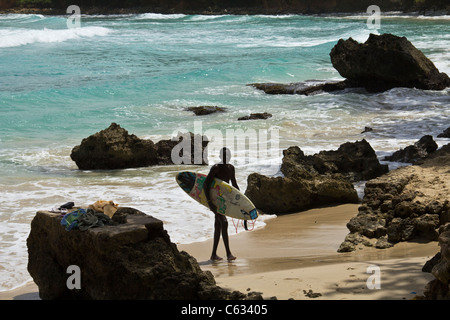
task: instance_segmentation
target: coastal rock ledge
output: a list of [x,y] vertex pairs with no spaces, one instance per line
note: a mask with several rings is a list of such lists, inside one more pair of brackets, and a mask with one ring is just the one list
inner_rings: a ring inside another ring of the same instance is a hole
[[364,197],[361,205],[358,209],[358,214],[346,224],[350,232],[340,246],[337,252],[348,252],[356,250],[360,245],[367,246],[373,246],[380,249],[391,247],[399,242],[416,240],[429,241],[437,241],[439,236],[439,228],[450,221],[450,143],[430,155],[426,160],[422,160],[416,164],[399,168],[366,183]]
[[[29,256],[28,271],[39,288],[40,299],[92,299],[96,300],[141,299],[174,299],[179,300],[188,299],[192,300],[205,299],[241,299],[247,296],[238,292],[230,292],[217,286],[212,273],[202,271],[194,258],[184,251],[179,252],[175,244],[171,242],[169,236],[163,227],[163,222],[136,209],[123,207],[119,207],[113,217],[114,224],[82,231],[78,229],[67,231],[61,224],[61,215],[45,211],[38,211],[31,223],[31,230],[27,242]],[[69,266],[79,266],[80,288],[70,289],[68,287],[72,273],[67,271]]]

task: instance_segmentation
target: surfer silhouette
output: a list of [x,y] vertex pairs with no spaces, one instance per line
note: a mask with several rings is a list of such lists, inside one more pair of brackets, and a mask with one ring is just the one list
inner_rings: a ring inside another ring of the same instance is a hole
[[222,260],[222,258],[218,256],[216,252],[221,234],[225,247],[228,261],[235,260],[236,258],[230,251],[228,235],[228,222],[225,216],[217,212],[217,207],[212,202],[210,198],[210,189],[214,178],[217,178],[231,184],[239,190],[235,176],[235,169],[233,165],[229,163],[231,156],[231,151],[225,147],[221,149],[220,154],[221,162],[212,166],[204,184],[205,186],[205,193],[209,207],[215,214],[214,233],[214,237],[213,248],[211,256],[211,260]]

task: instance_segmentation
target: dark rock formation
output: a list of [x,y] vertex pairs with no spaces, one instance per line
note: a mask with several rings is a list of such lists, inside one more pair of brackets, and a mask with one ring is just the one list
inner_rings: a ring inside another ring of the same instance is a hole
[[347,40],[340,39],[330,53],[331,61],[334,66],[341,76],[349,80],[355,85],[361,86],[372,92],[377,92],[387,90],[396,87],[405,87],[422,89],[427,90],[440,90],[444,89],[450,85],[450,78],[444,73],[440,73],[433,63],[419,50],[412,45],[405,37],[400,37],[390,34],[377,35],[371,34],[366,42],[361,44],[351,38]]
[[440,252],[430,261],[431,265],[425,265],[433,275],[435,279],[429,282],[424,289],[424,295],[426,300],[450,300],[450,222],[439,228],[439,237],[438,239],[440,248]]
[[[194,151],[202,152],[208,143],[207,137],[199,137],[195,139],[193,134],[179,134],[175,139],[169,140],[162,140],[155,144],[150,140],[141,139],[122,128],[117,123],[112,123],[108,128],[94,134],[82,140],[81,144],[73,148],[70,157],[77,165],[79,169],[84,170],[120,169],[138,167],[144,167],[154,165],[168,165],[173,164],[171,157],[173,147],[186,139],[190,140],[191,148],[192,152],[189,158],[192,159],[191,163],[194,163]],[[203,160],[200,164],[207,164]]]
[[424,159],[437,150],[438,146],[431,135],[425,135],[418,141],[414,145],[408,146],[405,148],[395,152],[391,156],[387,156],[383,159],[386,161],[402,162],[409,163],[413,163],[420,159]]
[[341,252],[354,251],[359,244],[381,248],[389,247],[400,241],[409,241],[413,239],[422,239],[430,241],[438,240],[438,228],[450,221],[450,148],[441,148],[428,159],[417,165],[402,167],[380,177],[367,182],[365,188],[365,194],[357,215],[348,222],[347,227],[350,231],[338,251]]
[[277,214],[297,212],[311,207],[339,203],[358,203],[358,197],[352,182],[371,179],[388,172],[388,166],[380,164],[373,149],[366,140],[343,144],[335,151],[323,151],[312,156],[305,156],[302,150],[296,146],[284,150],[281,168],[284,177],[267,177],[256,173],[249,175],[247,189],[245,193],[258,209],[269,214]]
[[437,136],[437,137],[442,138],[450,138],[450,127],[447,128],[447,129],[442,132],[442,133]]
[[[30,233],[27,242],[29,256],[28,271],[39,288],[39,294],[42,299],[93,299],[97,300],[142,299],[228,299],[232,293],[217,286],[211,273],[202,271],[194,258],[184,251],[179,252],[175,244],[171,243],[169,236],[163,227],[162,221],[132,208],[119,208],[113,217],[115,225],[93,228],[84,231],[76,230],[67,231],[61,226],[61,215],[39,210],[32,221]],[[67,284],[72,273],[67,271],[69,266],[79,266],[80,288],[69,288]],[[233,293],[233,297],[245,298],[245,295]]]
[[264,120],[272,117],[272,114],[265,112],[263,113],[253,113],[248,116],[239,117],[238,120]]
[[311,156],[305,156],[303,152],[297,147],[291,147],[283,151],[284,156],[282,161],[281,170],[285,176],[291,177],[294,176],[306,177],[309,175],[319,175],[340,173],[352,182],[367,180],[377,177],[388,172],[388,166],[380,164],[374,150],[364,138],[363,140],[352,143],[348,142],[341,145],[337,150],[323,151]]
[[226,109],[222,107],[214,106],[200,106],[196,107],[190,107],[186,108],[186,111],[191,111],[197,116],[206,115],[218,112],[225,112]]
[[322,176],[318,175],[307,178],[293,177],[267,177],[258,173],[254,173],[249,175],[247,180],[248,184],[245,194],[254,204],[257,208],[267,214],[281,214],[297,212],[303,210],[316,206],[322,206],[327,204],[342,203],[358,203],[358,198],[357,193],[352,184],[347,180],[341,176]]
[[433,63],[419,50],[412,45],[405,37],[400,37],[390,34],[377,35],[371,34],[365,43],[361,44],[351,38],[347,40],[340,39],[330,52],[331,62],[335,68],[346,80],[337,82],[321,81],[314,80],[305,82],[285,84],[275,83],[254,83],[249,85],[263,91],[268,94],[296,94],[309,95],[324,92],[332,92],[350,88],[364,88],[370,92],[379,92],[398,87],[404,87],[428,90],[442,90],[450,86],[450,78],[444,73],[440,73]]
[[388,167],[380,164],[374,151],[365,139],[354,143],[346,143],[340,146],[338,150],[332,151],[322,151],[318,154],[311,156],[305,156],[302,150],[298,147],[291,147],[283,151],[283,156],[281,168],[284,177],[268,177],[255,173],[248,176],[248,185],[245,194],[250,198],[257,208],[268,214],[278,213],[277,214],[297,212],[311,207],[335,203],[358,203],[357,193],[351,182],[359,181],[373,178],[388,172]]
[[333,82],[327,82],[315,80],[310,81],[295,83],[286,84],[278,83],[257,83],[249,84],[249,86],[252,86],[259,90],[263,91],[267,94],[292,94],[309,95],[316,94],[322,92],[330,92],[342,90],[351,86],[347,81]]

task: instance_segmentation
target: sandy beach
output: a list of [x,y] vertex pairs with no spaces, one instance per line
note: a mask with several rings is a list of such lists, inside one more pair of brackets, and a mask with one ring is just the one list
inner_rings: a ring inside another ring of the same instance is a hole
[[[196,258],[202,269],[211,271],[219,286],[233,290],[238,290],[244,293],[251,291],[261,292],[264,298],[276,297],[280,300],[294,299],[299,300],[377,300],[384,299],[395,300],[410,299],[422,295],[425,285],[433,279],[433,275],[420,271],[425,263],[439,251],[437,242],[420,243],[416,242],[400,243],[389,249],[366,248],[349,253],[337,253],[337,249],[348,232],[346,224],[357,212],[358,205],[348,204],[309,210],[294,214],[280,216],[274,219],[267,220],[267,225],[263,228],[229,236],[231,248],[237,259],[230,263],[225,260],[212,263],[209,259],[213,240],[183,245],[178,245],[178,249],[186,251]],[[32,282],[17,289],[0,293],[0,300],[39,300],[38,287]],[[369,289],[367,283],[368,279],[377,275],[370,266],[378,267],[379,273],[380,289]],[[221,241],[218,254],[224,256],[225,252]]]
[[[396,244],[393,248],[385,249],[366,248],[350,253],[337,253],[338,247],[348,233],[346,224],[357,212],[358,205],[349,204],[339,206],[315,209],[289,215],[284,215],[268,221],[265,228],[238,234],[230,237],[230,243],[233,253],[238,259],[233,262],[222,261],[212,263],[208,260],[212,245],[211,241],[186,245],[180,245],[178,249],[187,251],[197,259],[203,270],[208,270],[212,272],[219,286],[243,292],[252,291],[261,292],[264,298],[276,297],[281,300],[292,299],[360,300],[379,299],[399,300],[404,299],[412,299],[417,295],[421,295],[426,284],[433,279],[432,275],[421,271],[424,264],[438,252],[439,248],[437,242],[422,243],[414,242]],[[379,266],[381,289],[368,289],[366,281],[375,273],[368,272],[369,266]],[[310,291],[322,294],[313,298],[306,294]],[[223,244],[218,246],[224,256]]]

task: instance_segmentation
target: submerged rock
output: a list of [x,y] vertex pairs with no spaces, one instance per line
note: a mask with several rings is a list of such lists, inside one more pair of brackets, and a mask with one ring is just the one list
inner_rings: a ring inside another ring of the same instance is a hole
[[322,92],[331,92],[346,89],[344,88],[351,87],[347,81],[323,81],[313,80],[311,81],[285,84],[279,83],[257,83],[249,84],[249,86],[252,86],[259,90],[263,91],[267,94],[292,94],[309,95],[316,94]]
[[265,112],[263,113],[253,113],[248,116],[239,117],[238,120],[242,121],[243,120],[264,120],[272,117],[272,114]]
[[[76,230],[66,231],[61,224],[61,215],[39,210],[32,221],[30,233],[27,242],[29,256],[28,271],[39,288],[39,294],[42,299],[93,299],[97,300],[178,299],[228,299],[232,293],[217,286],[212,273],[202,271],[194,258],[184,251],[179,252],[175,244],[171,242],[169,236],[163,227],[163,222],[132,208],[119,208],[112,219],[122,223],[89,229],[85,231]],[[71,287],[68,283],[75,285],[77,281],[69,279],[75,271],[68,272],[70,266],[79,268],[79,287]]]
[[444,73],[440,73],[433,63],[419,50],[412,45],[405,37],[400,37],[390,34],[379,35],[371,34],[365,43],[359,43],[351,38],[347,40],[340,39],[330,53],[331,61],[335,69],[339,72],[341,76],[349,80],[355,85],[361,86],[372,92],[384,91],[396,87],[402,87],[415,88],[427,90],[442,90],[450,86],[450,78]]
[[216,106],[200,106],[196,107],[190,107],[186,108],[186,111],[191,111],[197,116],[206,115],[218,112],[225,112],[226,110],[225,108]]

